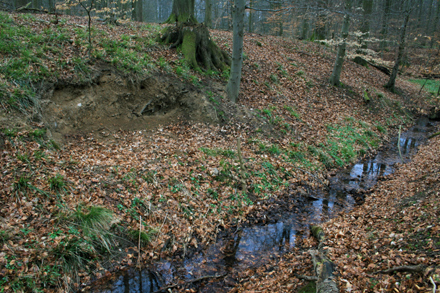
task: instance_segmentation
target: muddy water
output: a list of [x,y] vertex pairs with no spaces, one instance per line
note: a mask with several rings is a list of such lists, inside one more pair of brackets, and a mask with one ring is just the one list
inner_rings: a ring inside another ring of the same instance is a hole
[[271,259],[276,259],[290,248],[300,244],[302,239],[308,236],[308,227],[310,223],[321,223],[336,215],[343,210],[348,210],[357,203],[362,203],[365,192],[377,183],[380,178],[394,172],[394,167],[396,163],[408,162],[417,151],[417,147],[425,141],[428,135],[433,129],[433,125],[427,118],[420,118],[412,128],[401,134],[399,143],[400,149],[400,155],[398,145],[398,137],[393,140],[374,157],[360,161],[349,168],[344,169],[330,178],[330,190],[307,190],[307,195],[298,196],[293,194],[278,205],[284,207],[281,213],[276,207],[278,203],[274,202],[274,217],[268,216],[267,222],[243,228],[218,237],[217,242],[202,252],[196,253],[179,262],[161,261],[151,266],[149,270],[139,271],[130,269],[113,274],[111,278],[99,280],[93,284],[88,292],[111,292],[117,293],[140,292],[157,292],[161,286],[172,284],[179,280],[190,281],[204,276],[227,275],[220,283],[213,279],[202,282],[195,282],[191,285],[198,292],[227,292],[234,282],[228,275],[231,271],[240,271],[265,264]]

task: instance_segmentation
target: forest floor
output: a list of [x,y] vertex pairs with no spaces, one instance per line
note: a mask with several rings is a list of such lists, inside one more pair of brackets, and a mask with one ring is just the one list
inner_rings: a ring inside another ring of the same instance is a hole
[[[93,23],[93,51],[89,52],[85,18],[63,16],[55,23],[52,16],[0,13],[1,44],[0,93],[0,162],[0,291],[61,291],[78,289],[118,268],[135,265],[140,258],[142,266],[162,258],[183,259],[191,250],[202,249],[215,241],[217,233],[247,223],[247,217],[271,208],[271,201],[282,198],[287,193],[304,196],[304,186],[313,187],[328,183],[328,174],[374,152],[400,128],[410,126],[417,116],[425,115],[440,101],[403,78],[397,80],[398,94],[383,89],[388,77],[374,68],[366,68],[349,61],[344,64],[340,88],[328,84],[335,56],[334,48],[315,43],[253,34],[245,35],[242,87],[238,105],[232,104],[225,99],[226,74],[219,72],[195,72],[182,63],[182,53],[155,42],[162,26],[136,23],[115,26]],[[409,164],[402,165],[375,188],[364,204],[325,223],[326,243],[337,266],[339,286],[351,292],[427,292],[432,289],[431,277],[439,285],[439,200],[438,185],[440,149],[438,138],[433,138]],[[242,272],[233,292],[278,292],[295,291],[305,283],[295,275],[311,273],[311,261],[306,249],[316,244],[312,238],[306,238],[301,249],[297,247],[274,263]],[[430,267],[419,274],[373,274],[396,265],[425,264]],[[233,44],[230,32],[212,31],[212,37],[221,48],[230,52]],[[416,64],[405,71],[415,78],[420,70]],[[413,50],[411,56],[417,61],[425,52]]]

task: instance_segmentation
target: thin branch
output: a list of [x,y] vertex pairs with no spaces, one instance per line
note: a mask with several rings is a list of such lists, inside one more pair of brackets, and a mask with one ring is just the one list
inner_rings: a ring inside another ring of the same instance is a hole
[[376,274],[383,273],[387,274],[397,272],[422,272],[426,267],[426,265],[424,264],[418,264],[420,265],[415,265],[401,266],[395,267],[388,269],[375,272],[373,273]]
[[430,276],[430,280],[433,286],[433,291],[431,292],[436,293],[436,285],[432,277],[433,276]]

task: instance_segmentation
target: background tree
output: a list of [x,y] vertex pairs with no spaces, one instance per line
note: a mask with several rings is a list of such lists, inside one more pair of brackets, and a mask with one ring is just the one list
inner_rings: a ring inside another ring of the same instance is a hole
[[240,86],[242,68],[243,54],[243,42],[244,24],[245,0],[234,0],[232,11],[233,15],[233,49],[231,71],[229,80],[227,86],[227,96],[231,101],[236,102],[238,97]]
[[210,28],[212,27],[212,4],[211,0],[205,0],[205,15],[204,22],[207,27]]
[[346,46],[349,30],[350,18],[351,0],[345,0],[345,7],[346,13],[344,17],[342,29],[341,34],[341,39],[338,48],[337,56],[335,62],[331,77],[330,78],[330,83],[335,86],[338,86],[340,83],[340,77],[345,56],[346,50]]
[[399,44],[397,56],[391,75],[389,80],[385,87],[391,91],[395,92],[395,82],[399,68],[400,64],[401,64],[403,55],[405,48],[405,41],[407,26],[411,11],[411,8],[407,7],[405,12],[404,21],[402,26]]

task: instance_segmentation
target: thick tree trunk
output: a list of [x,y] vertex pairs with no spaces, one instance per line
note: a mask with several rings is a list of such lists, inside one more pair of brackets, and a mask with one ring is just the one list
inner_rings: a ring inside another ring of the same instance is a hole
[[142,22],[143,20],[143,0],[133,0],[132,5],[132,19],[136,21]]
[[233,50],[231,71],[229,80],[227,86],[227,96],[232,102],[236,102],[238,98],[240,86],[241,76],[243,57],[242,58],[243,50],[243,36],[244,24],[245,0],[234,0],[233,11]]
[[205,25],[209,28],[212,28],[212,4],[211,0],[205,0],[205,16],[204,21]]
[[[335,86],[339,86],[340,82],[340,77],[344,60],[346,51],[346,43],[348,35],[349,29],[350,19],[349,14],[345,14],[344,18],[341,35],[342,39],[341,42],[338,47],[337,57],[336,58],[332,74],[330,78],[330,83]],[[352,0],[346,0],[346,9],[350,9],[350,1]]]
[[395,82],[400,64],[402,59],[405,47],[405,43],[406,31],[409,18],[410,14],[410,11],[406,11],[405,16],[404,22],[402,27],[401,32],[398,51],[397,58],[394,66],[389,80],[385,87],[391,91],[395,91]]
[[177,47],[181,47],[187,64],[196,70],[200,70],[199,63],[207,70],[213,70],[217,69],[221,71],[226,70],[230,62],[228,55],[224,51],[220,50],[216,44],[210,39],[209,31],[204,24],[198,25],[194,15],[194,0],[174,0],[172,12],[166,23],[176,23],[176,27],[169,27],[165,29],[163,36],[161,36],[161,41],[167,44],[171,44],[171,48]]
[[194,16],[194,10],[195,0],[174,0],[171,14],[168,19],[164,22],[170,24],[179,23],[184,24],[182,23],[196,24],[197,22],[196,18]]

